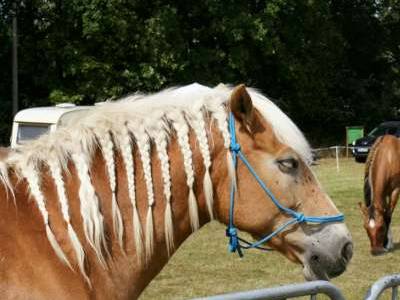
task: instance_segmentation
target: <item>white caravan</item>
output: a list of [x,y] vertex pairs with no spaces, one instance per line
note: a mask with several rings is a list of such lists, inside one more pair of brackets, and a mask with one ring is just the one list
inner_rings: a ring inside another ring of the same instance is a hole
[[21,110],[15,115],[13,123],[11,138],[11,148],[16,148],[30,140],[36,139],[41,135],[55,130],[67,122],[73,114],[74,117],[78,113],[82,113],[93,106],[77,106],[71,103],[63,103],[48,107],[38,107]]

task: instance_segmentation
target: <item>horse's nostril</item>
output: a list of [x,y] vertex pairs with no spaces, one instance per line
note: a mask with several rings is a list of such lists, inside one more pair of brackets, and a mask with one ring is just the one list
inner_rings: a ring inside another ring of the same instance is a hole
[[342,256],[345,260],[347,263],[352,258],[353,252],[353,244],[351,242],[347,242],[342,249]]
[[311,257],[311,261],[314,262],[319,262],[319,256],[317,255],[312,255]]

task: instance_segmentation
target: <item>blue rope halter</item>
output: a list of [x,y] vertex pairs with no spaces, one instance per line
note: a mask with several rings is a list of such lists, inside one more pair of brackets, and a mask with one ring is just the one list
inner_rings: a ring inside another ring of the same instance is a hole
[[334,222],[344,222],[344,215],[340,214],[332,216],[306,216],[302,213],[297,212],[284,206],[278,201],[273,194],[266,186],[257,174],[241,151],[240,145],[236,142],[235,125],[234,115],[230,112],[229,117],[229,129],[231,138],[230,149],[234,167],[236,170],[238,157],[243,162],[264,191],[278,209],[284,213],[292,217],[290,220],[280,226],[274,231],[255,242],[251,243],[243,239],[238,236],[237,229],[234,224],[234,202],[236,189],[233,180],[231,185],[230,196],[229,222],[226,231],[226,236],[229,237],[229,252],[237,252],[241,258],[243,255],[242,249],[249,249],[253,248],[265,250],[272,250],[260,246],[267,242],[277,235],[289,226],[296,224],[307,222],[312,223],[318,223],[320,224]]

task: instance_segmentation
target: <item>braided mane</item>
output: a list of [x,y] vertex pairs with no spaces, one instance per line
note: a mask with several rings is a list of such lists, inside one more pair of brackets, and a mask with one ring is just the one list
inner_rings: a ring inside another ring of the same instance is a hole
[[[227,121],[227,104],[232,89],[224,86],[213,89],[195,84],[185,87],[169,89],[153,95],[134,95],[96,107],[69,119],[66,125],[60,127],[54,132],[22,146],[16,151],[12,151],[5,159],[0,161],[0,182],[13,192],[13,188],[8,175],[12,170],[16,175],[27,180],[31,195],[37,206],[42,217],[48,239],[58,257],[68,265],[70,264],[49,224],[49,215],[46,204],[47,200],[42,191],[41,175],[43,165],[47,165],[55,184],[62,216],[67,225],[68,235],[74,250],[80,270],[87,279],[84,268],[85,255],[82,245],[70,221],[69,202],[63,176],[68,173],[68,163],[71,162],[75,165],[80,183],[79,188],[80,212],[82,219],[85,238],[97,255],[99,261],[105,268],[106,262],[103,252],[107,247],[102,209],[93,184],[90,171],[95,150],[100,149],[103,155],[111,194],[111,213],[113,220],[113,230],[122,248],[124,235],[131,234],[125,230],[120,208],[116,200],[116,152],[120,153],[123,160],[128,186],[128,193],[133,212],[134,239],[138,260],[149,260],[154,249],[154,222],[153,218],[154,192],[150,151],[154,147],[159,158],[163,184],[163,193],[166,204],[164,220],[166,246],[169,254],[174,247],[171,196],[171,186],[170,163],[167,148],[172,132],[176,136],[183,159],[187,186],[189,190],[188,201],[190,222],[193,230],[199,228],[199,220],[197,203],[193,188],[196,175],[193,168],[192,151],[189,141],[189,130],[194,131],[205,169],[204,177],[200,179],[203,183],[207,207],[210,217],[213,218],[213,189],[210,174],[212,159],[210,155],[209,130],[208,125],[217,127],[223,138],[225,148],[229,148],[230,139]],[[255,90],[249,89],[254,105],[270,123],[277,137],[284,143],[289,145],[302,156],[306,162],[311,162],[311,152],[307,141],[291,120],[270,101]],[[147,216],[139,216],[135,186],[135,169],[132,151],[138,151],[142,164],[147,193]],[[144,229],[141,224],[140,218],[146,219]]]
[[367,160],[365,164],[364,179],[364,197],[365,205],[369,208],[372,203],[372,192],[373,194],[370,175],[372,172],[372,167],[375,160],[377,151],[383,139],[383,136],[380,136],[375,142],[371,148],[369,153],[367,157]]

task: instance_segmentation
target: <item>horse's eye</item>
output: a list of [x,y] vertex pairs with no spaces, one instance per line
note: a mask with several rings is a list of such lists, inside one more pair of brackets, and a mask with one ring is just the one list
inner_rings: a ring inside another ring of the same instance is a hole
[[289,173],[294,171],[298,168],[299,164],[299,162],[294,158],[289,158],[285,159],[282,159],[277,161],[279,169],[283,172],[285,173]]

